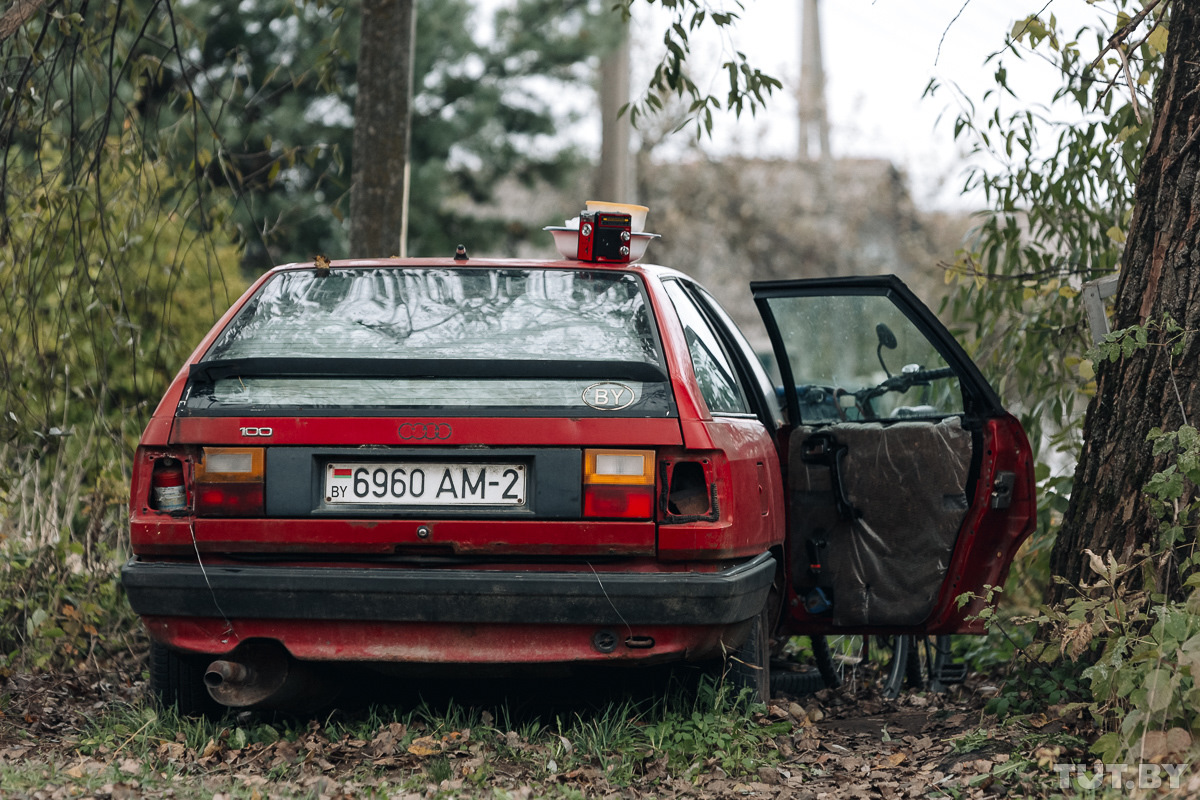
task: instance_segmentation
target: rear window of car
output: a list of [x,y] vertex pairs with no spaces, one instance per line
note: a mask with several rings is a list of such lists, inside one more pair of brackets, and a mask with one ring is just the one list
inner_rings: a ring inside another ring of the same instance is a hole
[[626,272],[523,268],[386,268],[335,268],[322,275],[315,270],[284,271],[272,277],[243,307],[192,371],[185,407],[193,411],[214,412],[260,407],[312,409],[444,409],[449,412],[497,411],[526,414],[557,408],[583,413],[665,416],[673,412],[661,348],[640,278]]

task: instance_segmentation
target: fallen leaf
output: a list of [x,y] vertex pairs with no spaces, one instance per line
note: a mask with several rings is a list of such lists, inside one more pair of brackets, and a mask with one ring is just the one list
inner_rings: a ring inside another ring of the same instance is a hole
[[779,770],[773,767],[766,766],[757,768],[756,774],[760,782],[772,786],[780,785],[782,782]]
[[406,734],[406,728],[402,723],[393,722],[378,732],[366,749],[367,753],[376,759],[392,755],[396,752],[400,741]]
[[1037,760],[1039,767],[1047,767],[1060,761],[1060,758],[1065,751],[1061,746],[1049,746],[1047,747],[1040,747],[1035,750],[1034,756]]
[[406,752],[420,757],[424,757],[436,754],[442,752],[442,745],[440,741],[432,736],[425,736],[415,739],[408,747]]
[[176,742],[163,742],[158,749],[158,754],[160,758],[165,758],[169,760],[178,760],[184,757],[186,749],[183,744]]
[[1192,743],[1192,738],[1189,732],[1182,728],[1177,727],[1166,731],[1149,731],[1144,735],[1140,751],[1145,762],[1153,764],[1171,763],[1187,753]]

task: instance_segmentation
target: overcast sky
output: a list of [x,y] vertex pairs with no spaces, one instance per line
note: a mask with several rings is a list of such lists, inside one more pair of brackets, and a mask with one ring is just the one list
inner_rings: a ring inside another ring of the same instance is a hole
[[[910,175],[917,200],[926,206],[962,206],[956,195],[961,180],[963,147],[953,141],[953,121],[959,107],[948,86],[931,99],[920,99],[931,78],[956,83],[965,95],[977,101],[992,84],[993,66],[983,63],[989,54],[1001,49],[1015,21],[1031,13],[1055,14],[1065,29],[1072,32],[1100,12],[1082,0],[822,0],[820,7],[827,101],[835,157],[884,157],[892,160]],[[791,156],[797,152],[798,124],[794,92],[799,78],[800,0],[747,0],[733,44],[748,54],[755,65],[784,81],[785,89],[773,97],[768,113],[756,119],[718,120],[711,149],[760,156]],[[1055,72],[1034,56],[1023,65],[1011,56],[1005,59],[1007,68],[1031,103],[1047,102],[1056,83]],[[644,81],[661,46],[662,16],[635,10],[635,91],[641,66]],[[696,54],[717,64],[727,43],[713,36],[696,44]],[[724,74],[714,75],[713,92],[722,95]]]

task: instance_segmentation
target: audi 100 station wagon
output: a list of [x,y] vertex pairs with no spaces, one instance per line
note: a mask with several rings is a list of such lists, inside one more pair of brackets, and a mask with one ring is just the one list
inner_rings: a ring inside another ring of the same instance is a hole
[[635,261],[650,238],[619,208],[583,214],[578,228],[553,229],[564,259],[549,261],[449,258],[350,260],[281,266],[265,274],[224,315],[177,375],[147,426],[136,455],[131,491],[132,558],[123,570],[123,584],[151,639],[150,684],[160,700],[191,714],[212,707],[295,707],[316,699],[325,675],[338,666],[396,671],[483,665],[635,665],[668,662],[722,663],[760,698],[767,696],[772,643],[793,634],[927,636],[976,631],[979,600],[960,607],[957,598],[1001,583],[1035,516],[1030,451],[1024,433],[963,351],[927,309],[895,277],[784,281],[751,286],[775,349],[782,385],[768,378],[750,345],[709,293],[681,272]]

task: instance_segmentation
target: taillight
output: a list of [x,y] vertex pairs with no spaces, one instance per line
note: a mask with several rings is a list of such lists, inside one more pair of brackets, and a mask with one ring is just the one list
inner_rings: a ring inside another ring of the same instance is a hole
[[264,511],[264,452],[262,448],[237,448],[205,447],[195,473],[195,508],[197,515],[212,516],[261,516]]
[[165,456],[155,460],[151,478],[151,492],[150,503],[151,507],[161,512],[181,511],[187,507],[187,495],[182,462],[176,458]]
[[620,518],[649,519],[653,517],[655,505],[655,452],[651,450],[611,450],[589,449],[584,451],[584,516],[591,518]]

